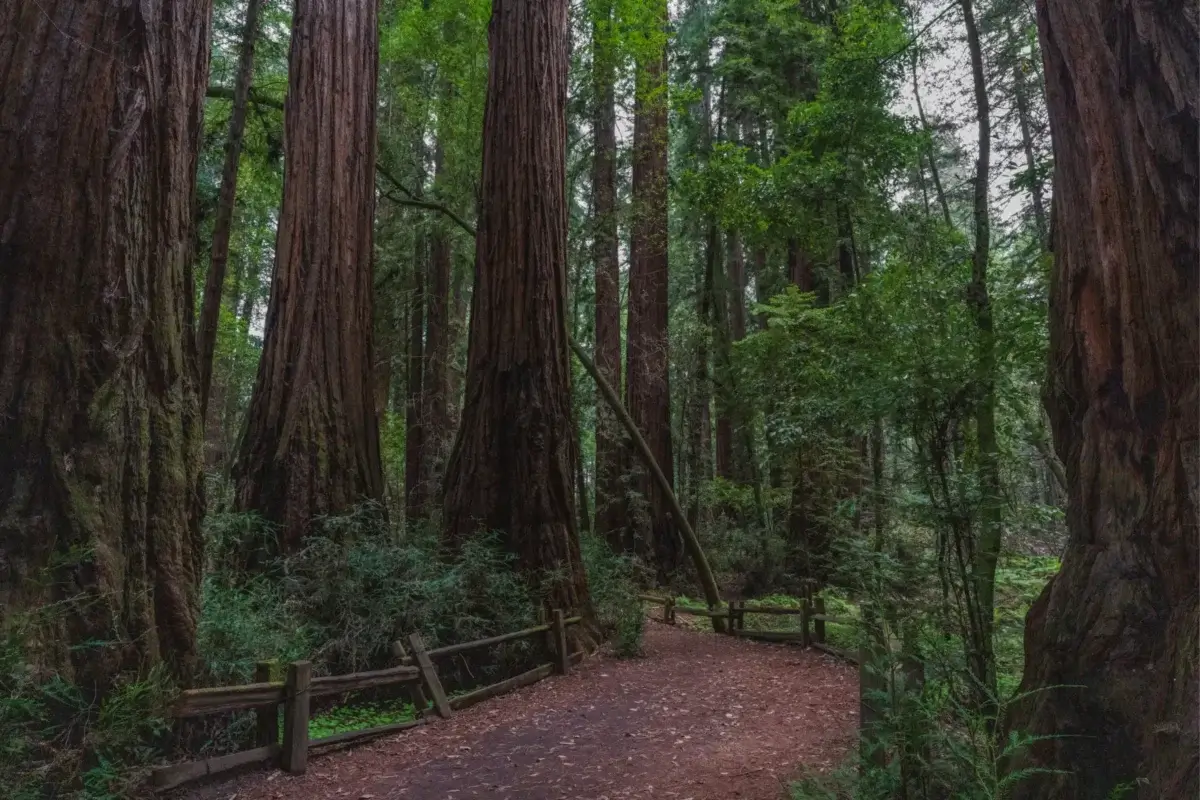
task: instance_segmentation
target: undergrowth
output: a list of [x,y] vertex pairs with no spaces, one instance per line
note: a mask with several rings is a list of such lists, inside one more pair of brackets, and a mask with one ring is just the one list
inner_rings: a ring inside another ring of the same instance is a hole
[[113,800],[129,796],[142,781],[159,752],[170,726],[165,714],[175,690],[165,670],[155,667],[142,674],[119,675],[103,698],[56,675],[38,676],[22,644],[25,638],[23,620],[10,620],[0,639],[0,796],[8,800],[41,800],[46,797],[67,800]]

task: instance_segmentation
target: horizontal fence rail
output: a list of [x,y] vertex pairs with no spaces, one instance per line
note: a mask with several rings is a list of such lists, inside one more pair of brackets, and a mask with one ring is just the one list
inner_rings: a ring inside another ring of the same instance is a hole
[[[415,708],[423,715],[431,703],[438,717],[445,718],[460,709],[540,681],[556,673],[565,675],[585,654],[568,652],[567,627],[583,622],[582,616],[567,617],[561,610],[554,610],[551,621],[514,632],[427,650],[419,634],[410,634],[406,642],[396,641],[391,648],[399,666],[342,675],[311,677],[311,663],[303,661],[288,664],[286,682],[270,681],[270,663],[257,664],[254,684],[184,690],[171,711],[176,719],[187,719],[234,711],[254,710],[256,717],[254,749],[158,768],[151,773],[151,783],[160,792],[202,778],[253,764],[273,761],[290,774],[304,774],[310,748],[351,744],[427,724],[427,717],[310,739],[308,735],[311,698],[397,685],[406,686]],[[535,636],[542,635],[553,660],[513,677],[448,699],[432,660]],[[278,709],[283,706],[283,739],[279,741]]]
[[[644,602],[663,606],[663,622],[674,625],[676,613],[708,617],[722,617],[730,620],[726,631],[729,635],[771,642],[797,642],[807,647],[812,647],[850,662],[858,664],[859,658],[855,653],[827,644],[825,625],[829,623],[852,626],[861,623],[858,618],[825,614],[824,597],[802,598],[797,606],[748,605],[734,600],[725,608],[705,608],[680,604],[676,597],[651,594],[639,594],[638,599]],[[795,616],[800,618],[799,631],[745,629],[745,615]]]

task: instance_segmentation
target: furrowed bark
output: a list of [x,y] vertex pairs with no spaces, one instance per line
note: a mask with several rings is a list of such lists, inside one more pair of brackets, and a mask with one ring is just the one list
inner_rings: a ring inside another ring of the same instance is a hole
[[496,0],[490,27],[490,58],[484,124],[482,180],[464,410],[458,435],[447,467],[444,508],[445,535],[452,546],[480,530],[497,531],[529,584],[539,592],[545,608],[569,610],[586,618],[572,633],[590,647],[597,632],[580,550],[572,487],[573,428],[566,323],[567,216],[566,209],[566,171],[567,5],[553,0]]
[[195,638],[202,562],[202,428],[193,308],[194,189],[208,66],[210,4],[202,0],[125,4],[119,7],[59,0],[15,0],[0,6],[0,179],[0,572],[0,617],[5,625],[23,620],[33,626],[28,657],[42,677],[54,673],[101,694],[122,672],[164,662],[186,684],[198,663]]
[[1059,736],[1038,744],[1026,763],[1064,770],[1066,774],[1040,775],[1016,788],[1016,798],[1079,800],[1110,796],[1117,785],[1135,783],[1133,794],[1142,800],[1200,795],[1197,672],[1198,510],[1200,506],[1200,388],[1200,244],[1197,233],[1200,153],[1200,20],[1194,5],[1104,0],[1086,3],[1038,0],[1038,20],[1055,157],[1050,379],[1045,393],[1057,450],[1064,462],[1069,494],[1067,513],[1069,540],[1060,571],[1027,614],[1023,691],[1036,691],[1012,709],[1010,729]]
[[[621,386],[621,362],[618,229],[616,211],[616,131],[614,82],[615,78],[613,12],[612,3],[598,3],[594,11],[593,30],[593,83],[596,102],[593,121],[594,143],[592,180],[594,221],[592,257],[594,261],[596,365],[606,380],[619,391]],[[625,449],[619,425],[612,411],[605,404],[596,404],[596,495],[594,532],[605,537],[618,552],[626,550],[623,476]]]
[[237,508],[255,511],[278,526],[278,550],[285,553],[297,550],[315,516],[340,513],[365,500],[382,500],[383,482],[373,384],[373,254],[377,41],[376,3],[371,0],[298,0],[293,18],[285,124],[286,153],[283,201],[277,237],[276,261],[262,357],[235,473]]
[[[652,40],[661,39],[661,45],[648,46],[637,67],[633,157],[633,189],[634,217],[631,236],[626,360],[626,406],[637,427],[645,432],[656,460],[673,485],[673,455],[669,371],[668,303],[667,92],[667,5],[665,0],[655,0]],[[663,584],[679,565],[682,552],[676,520],[672,519],[668,500],[651,476],[642,472],[636,485],[640,498],[631,511],[630,522],[634,532],[634,551],[655,567]]]

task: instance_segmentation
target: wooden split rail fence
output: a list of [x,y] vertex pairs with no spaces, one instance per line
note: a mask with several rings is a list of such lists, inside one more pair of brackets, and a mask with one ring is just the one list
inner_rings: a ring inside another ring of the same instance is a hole
[[[567,627],[581,622],[582,616],[566,617],[561,610],[555,610],[550,622],[506,634],[427,650],[419,634],[409,634],[407,644],[397,640],[391,648],[400,665],[385,669],[341,675],[313,677],[311,663],[303,660],[288,665],[284,682],[271,681],[271,664],[262,662],[256,666],[255,684],[184,690],[171,712],[176,719],[196,718],[230,711],[255,710],[255,748],[224,755],[160,768],[151,773],[152,784],[160,792],[200,778],[225,772],[249,764],[274,761],[287,773],[304,774],[309,748],[343,745],[389,734],[427,723],[425,712],[430,706],[441,719],[481,701],[542,680],[554,673],[565,674],[583,657],[583,652],[568,653]],[[420,716],[414,720],[341,733],[316,739],[309,739],[310,698],[405,684]],[[543,634],[554,659],[516,676],[454,697],[447,697],[433,660]],[[279,735],[278,708],[283,705],[282,742]]]
[[[823,598],[801,599],[798,606],[775,606],[757,605],[734,601],[724,608],[706,608],[681,604],[674,597],[643,594],[638,597],[642,601],[663,606],[663,621],[669,624],[675,624],[677,612],[698,616],[724,618],[727,622],[725,633],[729,635],[774,642],[797,642],[803,646],[816,648],[852,662],[859,661],[854,654],[830,645],[826,640],[826,623],[858,625],[858,618],[827,615]],[[779,615],[799,617],[799,629],[794,631],[745,629],[745,615]]]

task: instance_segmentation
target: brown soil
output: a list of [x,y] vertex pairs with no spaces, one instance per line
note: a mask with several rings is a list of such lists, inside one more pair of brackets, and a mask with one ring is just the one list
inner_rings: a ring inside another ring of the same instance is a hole
[[481,798],[540,800],[643,798],[689,800],[775,800],[786,795],[787,782],[800,771],[823,772],[835,766],[851,746],[857,721],[856,675],[853,668],[819,652],[686,631],[651,622],[647,626],[645,659],[621,660],[605,656],[587,660],[566,677],[557,677],[457,713],[450,719],[340,752],[311,755],[307,775],[294,777],[276,771],[255,773],[193,791],[188,800],[429,800]]

